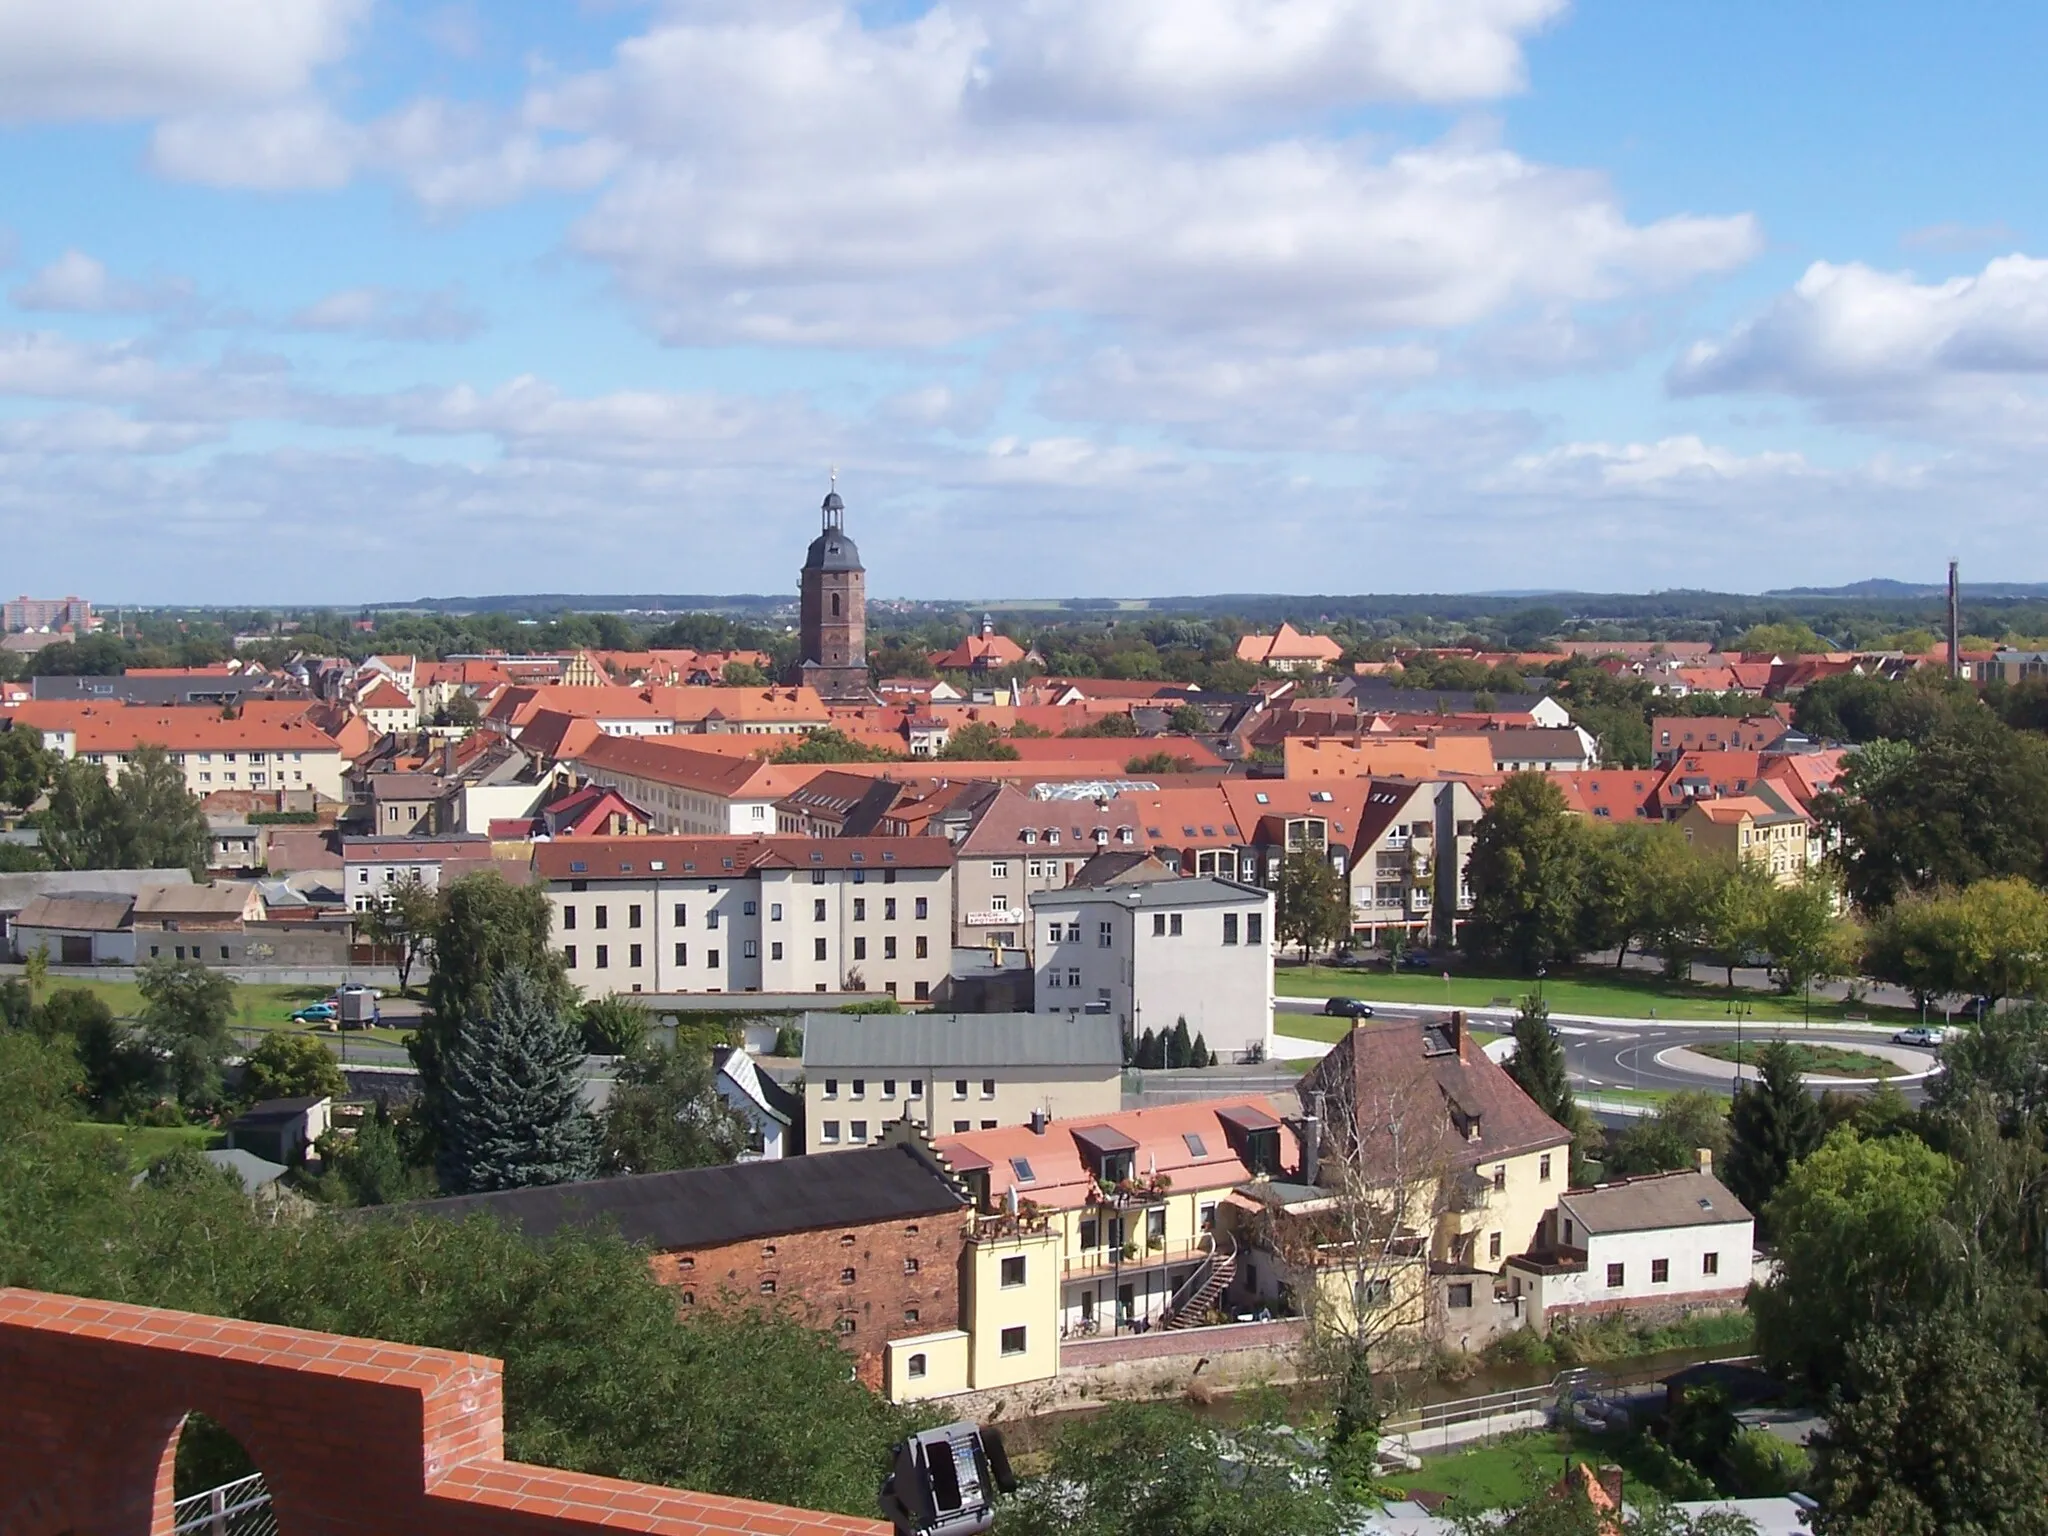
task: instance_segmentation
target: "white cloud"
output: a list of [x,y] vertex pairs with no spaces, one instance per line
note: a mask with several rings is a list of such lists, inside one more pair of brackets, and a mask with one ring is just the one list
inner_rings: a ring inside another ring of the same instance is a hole
[[2048,261],[2015,254],[1990,261],[1981,273],[1932,284],[1917,283],[1910,274],[1881,272],[1860,264],[1813,263],[1792,290],[1720,341],[1696,342],[1673,372],[1672,383],[1681,394],[1762,389],[1822,397],[1921,388],[1948,376],[2048,373]]
[[1574,489],[1597,493],[1621,492],[1631,495],[1680,494],[1717,490],[1731,482],[1784,479],[1814,475],[1811,467],[1799,453],[1772,452],[1744,455],[1687,433],[1648,443],[1613,444],[1594,442],[1573,443],[1539,453],[1518,456],[1500,473],[1487,479],[1488,490]]
[[320,332],[352,333],[389,340],[434,342],[466,340],[482,330],[482,318],[455,293],[446,289],[414,294],[376,286],[362,286],[332,292],[297,312],[291,319],[295,328]]
[[177,279],[144,284],[116,278],[100,260],[73,248],[12,289],[9,296],[16,307],[27,310],[98,314],[151,312],[177,307],[191,301],[190,284]]
[[151,162],[163,174],[199,184],[255,190],[322,190],[345,186],[356,174],[364,155],[364,133],[320,101],[301,100],[244,110],[220,109],[176,118],[159,125],[151,139]]
[[77,454],[111,455],[128,454],[166,454],[221,440],[226,434],[217,426],[188,422],[180,423],[139,420],[107,408],[54,412],[43,416],[0,420],[0,453]]
[[343,56],[354,25],[369,7],[366,0],[31,0],[0,0],[0,119],[122,119],[282,97],[305,88],[318,68]]

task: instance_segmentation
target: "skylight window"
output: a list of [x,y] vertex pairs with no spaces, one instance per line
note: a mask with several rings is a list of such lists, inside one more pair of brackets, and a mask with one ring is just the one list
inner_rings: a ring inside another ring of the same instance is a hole
[[1258,804],[1264,805],[1270,803],[1270,798],[1268,794],[1263,792],[1256,792],[1255,799]]
[[582,873],[587,872],[587,865],[585,861],[571,861],[570,868],[572,873]]
[[1208,1155],[1206,1146],[1201,1136],[1197,1133],[1183,1133],[1183,1140],[1190,1154],[1197,1158],[1203,1158]]
[[1010,1165],[1017,1182],[1026,1184],[1035,1182],[1035,1173],[1028,1159],[1019,1157],[1010,1159]]
[[824,856],[822,852],[812,851],[809,856],[810,862],[816,864],[822,864],[824,861]]
[[653,872],[660,872],[664,871],[666,866],[664,860],[651,860],[649,863],[649,869]]

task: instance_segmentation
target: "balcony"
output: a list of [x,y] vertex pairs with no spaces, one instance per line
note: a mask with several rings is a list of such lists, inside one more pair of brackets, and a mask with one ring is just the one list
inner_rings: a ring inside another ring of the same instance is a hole
[[1119,1258],[1116,1251],[1107,1246],[1084,1250],[1065,1259],[1063,1269],[1063,1280],[1079,1280],[1104,1275],[1116,1270],[1127,1272],[1206,1259],[1210,1251],[1208,1240],[1204,1239],[1169,1241],[1156,1248],[1138,1244],[1135,1258]]

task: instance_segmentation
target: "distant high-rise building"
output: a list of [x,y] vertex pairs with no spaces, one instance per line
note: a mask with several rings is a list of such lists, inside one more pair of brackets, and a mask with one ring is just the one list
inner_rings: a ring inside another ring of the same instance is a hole
[[810,545],[800,576],[800,680],[828,701],[859,702],[871,697],[865,640],[865,574],[855,542],[844,531],[844,502],[836,490],[836,476],[821,506],[822,531]]
[[69,596],[59,599],[34,599],[23,596],[0,605],[0,628],[9,633],[33,630],[70,630],[79,634],[90,633],[96,626],[90,603],[76,596]]

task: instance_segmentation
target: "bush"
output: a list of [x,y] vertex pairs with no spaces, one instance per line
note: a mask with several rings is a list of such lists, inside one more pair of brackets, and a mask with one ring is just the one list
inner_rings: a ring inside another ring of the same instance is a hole
[[1811,1467],[1806,1451],[1760,1428],[1739,1429],[1730,1441],[1724,1454],[1725,1478],[1728,1491],[1738,1497],[1778,1497],[1802,1489]]

